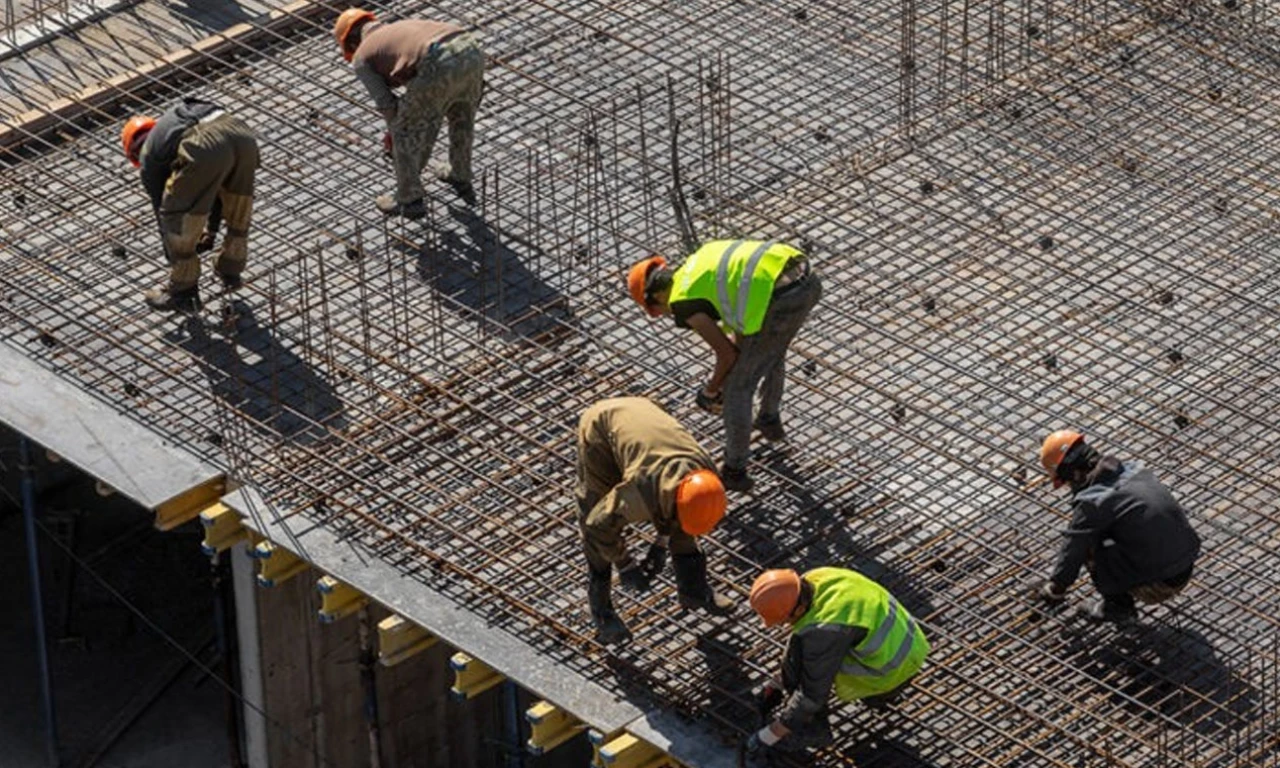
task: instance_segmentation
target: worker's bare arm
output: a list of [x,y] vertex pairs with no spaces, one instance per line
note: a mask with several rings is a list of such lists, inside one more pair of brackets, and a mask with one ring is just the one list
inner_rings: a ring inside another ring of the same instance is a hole
[[706,394],[713,396],[719,393],[724,382],[736,362],[738,355],[738,348],[731,339],[723,333],[715,320],[705,313],[698,313],[688,317],[687,324],[699,334],[715,353],[716,361],[712,375],[704,387]]

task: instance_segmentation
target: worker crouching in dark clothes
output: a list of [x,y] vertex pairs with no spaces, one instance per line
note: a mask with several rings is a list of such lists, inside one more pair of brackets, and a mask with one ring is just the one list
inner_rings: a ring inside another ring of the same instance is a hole
[[[706,559],[694,537],[708,533],[723,517],[727,504],[724,488],[712,468],[712,461],[693,437],[674,419],[645,397],[607,399],[588,408],[580,418],[577,436],[577,484],[578,520],[589,571],[588,597],[591,615],[602,643],[623,641],[629,633],[614,609],[611,597],[612,568],[616,566],[623,588],[642,593],[663,568],[670,550],[680,605],[721,614],[731,612],[734,603],[714,592],[708,584]],[[632,560],[623,538],[627,524],[650,521],[659,535],[642,562]]]
[[127,122],[121,135],[127,160],[141,169],[142,183],[158,216],[171,275],[167,286],[144,293],[148,306],[163,311],[198,308],[199,252],[211,249],[221,222],[225,219],[228,229],[213,267],[228,289],[238,288],[247,259],[247,241],[251,215],[255,173],[260,161],[255,133],[240,119],[225,112],[218,104],[187,97],[156,119],[136,116]]
[[[831,744],[828,701],[832,688],[841,701],[861,700],[868,706],[883,707],[900,697],[923,666],[930,647],[922,629],[905,608],[882,586],[855,571],[825,566],[801,574],[789,569],[766,571],[755,580],[750,593],[751,605],[767,627],[785,623],[792,625],[780,679],[768,682],[757,695],[758,712],[767,724],[747,739],[742,748],[743,764],[751,768],[767,766],[775,754]],[[781,705],[783,709],[770,721],[770,714]]]
[[1137,461],[1123,463],[1114,458],[1101,456],[1078,432],[1063,429],[1048,436],[1041,449],[1041,462],[1056,487],[1071,486],[1073,513],[1050,580],[1037,589],[1039,597],[1050,602],[1061,602],[1083,566],[1089,567],[1093,583],[1102,597],[1086,611],[1090,619],[1127,624],[1137,619],[1136,602],[1155,604],[1178,595],[1190,580],[1201,543],[1185,512],[1167,488]]

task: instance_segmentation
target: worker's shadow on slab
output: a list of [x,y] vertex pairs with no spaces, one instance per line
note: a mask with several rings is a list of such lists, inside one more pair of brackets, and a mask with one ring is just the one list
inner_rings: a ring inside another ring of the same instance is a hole
[[471,208],[449,208],[449,216],[436,218],[440,238],[436,248],[429,245],[417,251],[417,272],[420,279],[435,289],[448,305],[463,309],[472,321],[483,317],[492,323],[495,334],[512,342],[520,338],[547,339],[567,330],[574,321],[568,297],[547,283],[538,273],[538,267],[551,262],[551,258],[537,246],[499,232]]
[[[1088,657],[1082,666],[1082,670],[1115,689],[1111,696],[1115,704],[1157,721],[1171,720],[1208,738],[1223,739],[1232,733],[1254,727],[1265,711],[1264,694],[1258,689],[1260,660],[1243,659],[1238,665],[1229,665],[1222,660],[1209,640],[1197,630],[1160,624],[1144,624],[1120,633],[1105,627],[1090,627],[1091,631],[1111,633]],[[1118,682],[1116,672],[1122,673],[1124,681]],[[1091,642],[1083,634],[1080,642]]]
[[282,437],[299,444],[311,443],[327,435],[329,429],[340,429],[345,422],[343,405],[328,382],[272,335],[271,330],[258,324],[251,308],[243,302],[230,303],[234,326],[224,321],[221,326],[210,326],[204,316],[187,317],[180,329],[170,333],[170,339],[194,355],[208,381],[212,394],[239,413],[253,430],[263,434]]
[[875,766],[879,768],[935,768],[937,764],[926,758],[916,747],[897,738],[879,736],[874,726],[869,732],[861,736],[851,744],[827,750],[824,757],[829,757],[841,764],[860,766]]

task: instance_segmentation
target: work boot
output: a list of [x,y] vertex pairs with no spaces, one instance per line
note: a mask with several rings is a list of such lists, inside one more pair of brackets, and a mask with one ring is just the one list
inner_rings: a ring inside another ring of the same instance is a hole
[[406,203],[398,203],[393,195],[380,195],[375,198],[375,205],[385,216],[401,216],[410,220],[417,220],[423,218],[426,214],[425,204],[422,198]]
[[1128,595],[1110,595],[1095,601],[1082,610],[1083,615],[1091,621],[1102,623],[1107,622],[1122,626],[1129,626],[1137,623],[1137,613],[1133,598]]
[[478,201],[473,184],[469,181],[464,181],[458,180],[446,174],[441,174],[437,177],[445,183],[449,185],[457,196],[468,206],[475,206]]
[[762,413],[755,420],[753,424],[753,428],[760,432],[763,438],[770,442],[778,442],[785,439],[785,432],[779,415],[766,415]]
[[144,300],[150,308],[160,311],[198,311],[201,306],[197,287],[175,291],[166,286],[165,288],[152,289],[144,292]]
[[615,612],[611,598],[611,573],[598,574],[593,572],[590,576],[588,587],[589,606],[592,619],[597,631],[597,638],[602,644],[609,645],[625,640],[630,635],[625,625]]
[[223,286],[226,291],[231,291],[239,289],[243,283],[242,276],[239,274],[232,275],[228,274],[218,273]]
[[707,567],[705,554],[699,552],[687,554],[672,554],[672,561],[678,593],[679,604],[686,608],[701,608],[714,615],[727,615],[733,612],[735,605],[733,601],[715,592],[707,582]]
[[719,473],[723,486],[728,490],[745,493],[750,491],[753,486],[753,482],[747,473],[746,469],[734,467],[725,464],[720,467]]

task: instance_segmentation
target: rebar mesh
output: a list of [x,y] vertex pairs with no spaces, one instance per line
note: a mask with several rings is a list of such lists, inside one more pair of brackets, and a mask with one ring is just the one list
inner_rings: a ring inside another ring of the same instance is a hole
[[[748,620],[676,612],[672,582],[639,599],[616,595],[635,640],[610,650],[591,640],[571,494],[577,414],[603,396],[647,394],[718,451],[720,426],[690,402],[708,361],[697,340],[645,320],[621,293],[623,268],[647,251],[679,255],[669,140],[678,121],[681,181],[700,237],[765,236],[794,241],[812,254],[826,297],[793,347],[785,413],[789,444],[754,447],[756,487],[707,541],[718,586],[741,600],[761,566],[839,564],[884,582],[924,623],[936,650],[914,693],[889,713],[842,706],[824,765],[1279,766],[1280,475],[1269,455],[1278,410],[1277,197],[1276,23],[1269,4],[910,1],[890,7],[698,0],[383,3],[382,15],[443,17],[478,27],[491,60],[477,146],[482,204],[470,212],[435,188],[423,224],[387,223],[371,212],[370,197],[392,178],[377,152],[380,130],[319,17],[119,94],[118,105],[35,136],[6,155],[0,309],[6,341],[188,450],[223,465],[271,501],[270,513],[317,521],[533,644],[578,676],[714,723],[729,743],[749,721],[747,691],[775,666],[782,638]],[[1206,543],[1193,586],[1173,605],[1151,610],[1137,632],[1115,632],[1035,609],[1021,592],[1048,571],[1068,511],[1032,466],[1039,437],[1062,424],[1080,427],[1110,453],[1143,459],[1177,490]],[[204,314],[180,319],[147,314],[136,293],[162,275],[155,224],[117,149],[118,121],[193,91],[221,101],[259,130],[263,144],[248,286],[234,302],[207,287]],[[116,53],[87,44],[83,55],[110,60]]]

